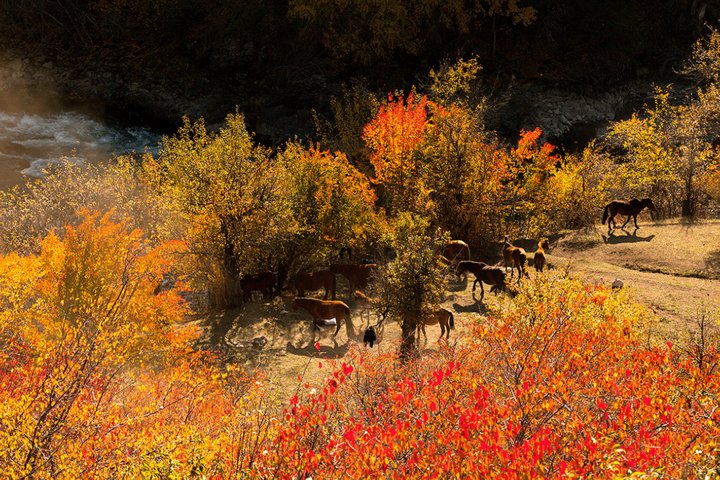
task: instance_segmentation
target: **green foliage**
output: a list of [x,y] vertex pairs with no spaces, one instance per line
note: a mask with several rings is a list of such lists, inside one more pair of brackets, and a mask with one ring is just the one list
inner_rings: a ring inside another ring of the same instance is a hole
[[445,280],[446,266],[441,260],[439,253],[448,242],[449,236],[438,228],[433,228],[428,219],[404,211],[398,215],[393,224],[393,238],[392,245],[395,252],[395,260],[382,267],[376,283],[382,304],[381,310],[388,309],[389,314],[397,318],[402,324],[401,357],[406,358],[413,356],[415,351],[415,329],[422,316],[427,314],[429,310],[440,302],[445,289]]

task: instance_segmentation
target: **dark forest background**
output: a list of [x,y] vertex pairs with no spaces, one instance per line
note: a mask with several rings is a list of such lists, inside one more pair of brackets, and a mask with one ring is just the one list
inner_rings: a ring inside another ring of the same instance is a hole
[[0,41],[5,51],[39,65],[50,66],[58,78],[58,86],[69,98],[101,100],[111,117],[173,132],[183,114],[205,117],[211,124],[237,108],[245,114],[251,127],[268,141],[312,132],[311,108],[326,114],[331,96],[339,95],[343,87],[361,79],[370,91],[381,93],[424,83],[429,71],[444,61],[477,56],[487,88],[499,92],[511,86],[531,83],[592,96],[639,78],[662,82],[672,81],[676,71],[708,24],[713,25],[720,14],[720,2],[689,0],[530,0],[516,1],[358,0],[242,0],[3,0],[0,4]]

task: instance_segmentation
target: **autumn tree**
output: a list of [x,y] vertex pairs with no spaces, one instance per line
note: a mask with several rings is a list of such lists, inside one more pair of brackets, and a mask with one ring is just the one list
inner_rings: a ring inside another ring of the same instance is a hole
[[387,310],[389,315],[396,317],[401,324],[402,334],[400,349],[401,358],[408,359],[414,357],[416,352],[415,339],[415,330],[423,315],[427,315],[431,309],[439,304],[445,288],[445,277],[446,267],[439,254],[449,239],[448,235],[442,233],[440,229],[433,227],[428,220],[410,213],[404,212],[398,216],[393,225],[393,239],[392,244],[396,258],[382,268],[378,277],[377,285],[383,308]]
[[288,177],[287,172],[268,150],[256,144],[240,113],[226,117],[226,126],[217,133],[208,132],[202,120],[192,123],[187,117],[176,135],[165,139],[157,158],[145,157],[144,170],[147,179],[177,214],[172,221],[181,223],[182,238],[187,240],[191,252],[196,258],[201,280],[207,284],[219,286],[214,304],[235,305],[241,298],[239,279],[243,273],[251,273],[268,268],[274,239],[296,227],[287,201]]
[[370,159],[374,169],[375,176],[374,181],[382,186],[386,197],[385,201],[391,214],[404,211],[426,213],[430,207],[427,188],[423,181],[421,152],[417,149],[421,146],[428,122],[427,103],[426,97],[422,97],[418,100],[412,92],[406,98],[389,95],[387,103],[381,106],[377,115],[364,128],[363,137],[371,152]]
[[108,164],[77,165],[70,162],[63,162],[51,168],[46,176],[28,181],[24,186],[0,191],[0,254],[13,252],[21,254],[38,253],[41,239],[54,230],[60,233],[67,226],[78,226],[84,218],[82,211],[109,211],[115,221],[122,221],[133,227],[142,229],[154,242],[159,238],[161,225],[166,221],[169,214],[164,203],[156,196],[154,191],[138,179],[136,158],[126,156]]
[[337,257],[339,249],[345,247],[369,253],[377,248],[384,233],[384,222],[382,216],[374,210],[376,197],[367,177],[350,164],[346,156],[340,152],[333,153],[314,147],[306,148],[291,142],[280,156],[282,165],[289,177],[287,194],[289,207],[297,226],[283,237],[279,237],[274,249],[276,253],[276,266],[282,275],[301,268],[330,263]]
[[445,37],[449,42],[459,35],[466,36],[476,30],[484,18],[491,18],[495,35],[495,21],[503,17],[509,17],[512,23],[527,26],[535,20],[537,11],[531,6],[521,5],[517,0],[484,0],[470,5],[456,0],[445,2],[426,0],[421,2],[373,0],[369,2],[359,1],[343,2],[336,0],[292,0],[289,6],[289,16],[303,21],[319,30],[325,47],[334,57],[351,60],[362,65],[371,65],[397,55],[416,55],[429,48],[439,48],[437,42]]

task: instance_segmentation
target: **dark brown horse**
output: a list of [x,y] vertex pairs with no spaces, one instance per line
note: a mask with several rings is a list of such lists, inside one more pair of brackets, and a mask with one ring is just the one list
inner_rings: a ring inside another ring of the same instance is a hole
[[442,255],[447,262],[451,264],[455,264],[461,261],[470,259],[470,254],[469,245],[465,242],[461,240],[450,240],[443,250]]
[[326,300],[331,293],[333,301],[336,297],[336,282],[334,273],[329,270],[320,270],[320,271],[301,273],[294,275],[289,281],[287,288],[296,290],[299,297],[305,297],[305,291],[316,291],[322,288],[325,290],[324,299]]
[[260,291],[265,299],[271,298],[274,292],[274,288],[277,282],[277,276],[271,272],[261,272],[261,273],[252,275],[252,274],[245,275],[241,278],[240,283],[243,293],[243,302],[249,302],[251,299],[251,295],[252,291]]
[[484,296],[484,292],[483,283],[491,285],[491,292],[495,291],[496,295],[498,290],[505,291],[505,282],[506,272],[500,267],[490,266],[482,262],[472,261],[461,261],[458,265],[456,274],[461,275],[466,272],[474,273],[475,279],[472,290],[474,292],[477,284],[479,283],[481,287],[481,302]]
[[425,330],[425,325],[435,325],[439,323],[441,328],[441,334],[439,339],[442,339],[447,330],[447,338],[449,340],[450,330],[454,328],[454,317],[451,311],[443,307],[437,307],[428,314],[424,316],[419,322],[416,328],[418,343],[420,339],[420,333],[421,331],[425,338],[425,343],[427,343],[427,336]]
[[542,272],[544,267],[546,263],[545,250],[549,248],[549,243],[547,238],[540,239],[540,241],[537,249],[534,254],[533,261],[536,271]]
[[377,270],[377,264],[335,264],[330,266],[329,270],[335,274],[339,274],[346,278],[350,285],[350,292],[352,292],[366,288],[373,275]]
[[523,276],[526,262],[527,260],[527,255],[524,249],[519,247],[513,246],[509,241],[509,236],[505,234],[505,242],[503,248],[503,256],[505,268],[506,270],[508,266],[511,268],[511,278],[514,273],[514,268],[517,268],[519,275],[519,279]]
[[307,311],[313,318],[313,325],[316,327],[324,324],[323,320],[335,319],[337,324],[334,336],[338,333],[342,322],[345,321],[349,323],[351,322],[349,307],[344,303],[340,301],[330,300],[323,300],[307,297],[296,297],[292,303],[292,310],[297,311],[300,307]]
[[637,222],[637,215],[646,207],[652,211],[656,210],[654,203],[649,197],[641,200],[634,198],[629,201],[614,200],[605,206],[602,219],[602,224],[608,223],[608,232],[617,227],[614,218],[618,214],[628,216],[625,222],[621,227],[622,230],[629,221],[631,216],[633,217],[635,228],[639,228]]

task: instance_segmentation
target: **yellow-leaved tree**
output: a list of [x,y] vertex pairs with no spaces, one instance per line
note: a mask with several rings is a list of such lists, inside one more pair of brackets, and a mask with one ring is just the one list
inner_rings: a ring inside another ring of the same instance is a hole
[[256,144],[241,114],[231,114],[226,117],[226,126],[216,133],[208,132],[202,120],[192,123],[187,117],[176,135],[165,139],[157,158],[147,155],[142,165],[147,179],[175,213],[168,228],[179,231],[188,245],[194,260],[195,279],[211,290],[211,305],[237,305],[241,300],[240,277],[246,273],[255,273],[267,269],[277,238],[286,236],[296,228],[286,192],[290,186],[287,172],[269,150]]

